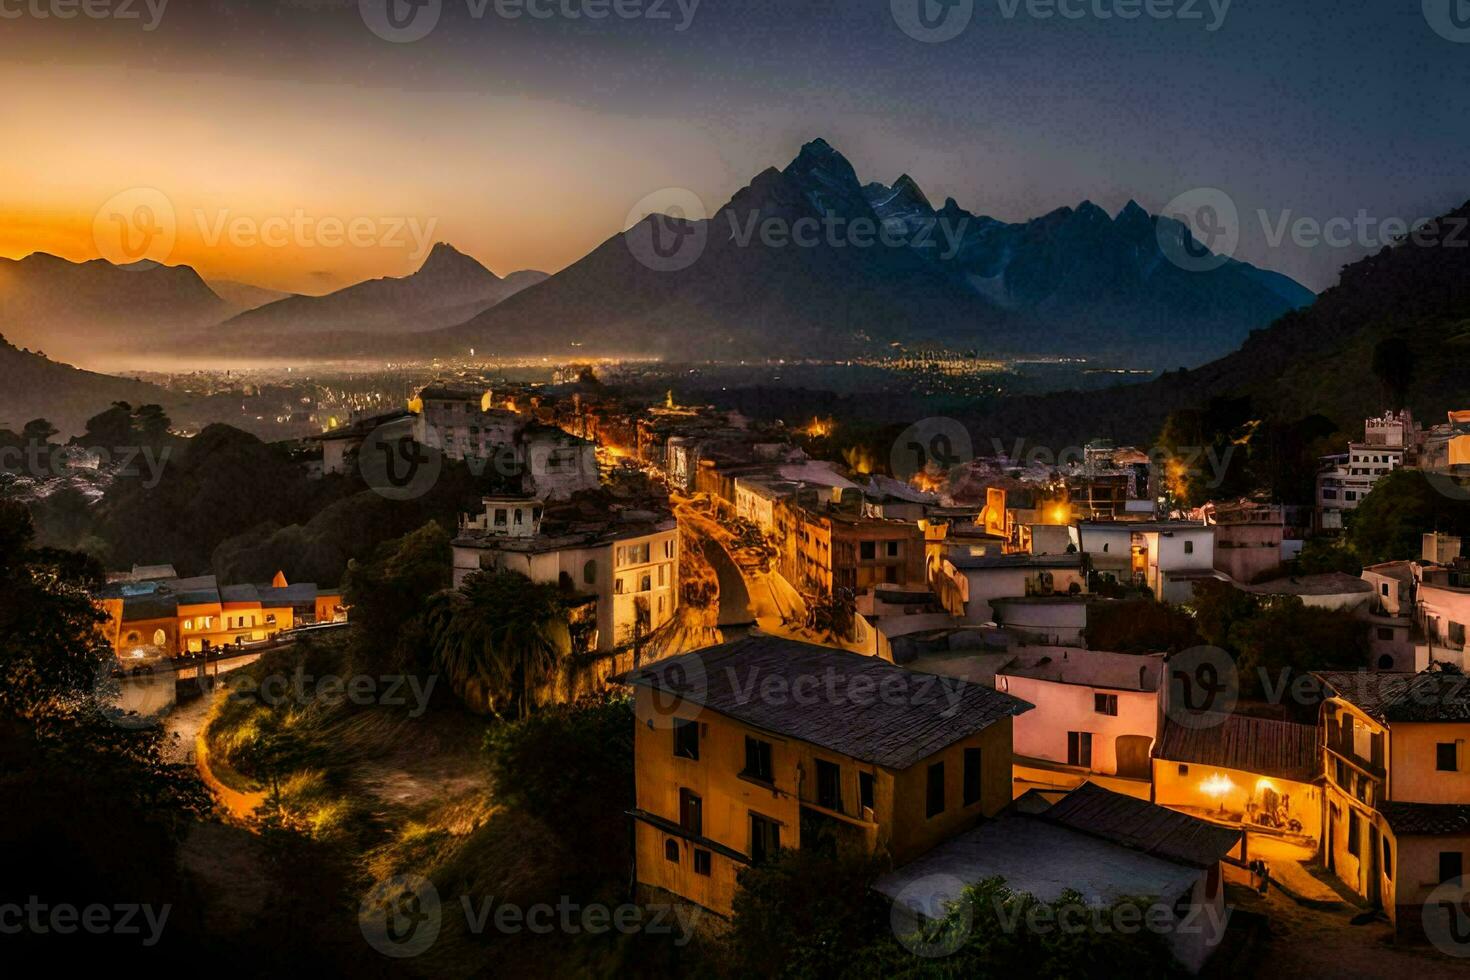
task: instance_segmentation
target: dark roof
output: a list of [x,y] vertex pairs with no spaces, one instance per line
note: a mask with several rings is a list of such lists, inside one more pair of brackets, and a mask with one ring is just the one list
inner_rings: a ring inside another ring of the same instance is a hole
[[1470,804],[1430,804],[1395,802],[1380,804],[1380,810],[1396,835],[1470,834]]
[[1115,793],[1091,782],[1085,782],[1040,815],[1042,819],[1168,860],[1200,867],[1209,867],[1217,862],[1240,841],[1241,833],[1131,796]]
[[151,593],[143,595],[129,596],[123,598],[123,613],[122,618],[124,622],[156,619],[171,618],[177,614],[178,598],[170,593]]
[[405,408],[358,419],[347,424],[307,438],[322,441],[342,439],[364,439],[379,427],[394,422],[412,418],[413,414]]
[[1374,592],[1374,587],[1360,577],[1339,572],[1282,578],[1259,584],[1237,586],[1243,590],[1256,594],[1273,595],[1318,596]]
[[955,568],[963,570],[981,569],[1044,568],[1065,568],[1080,567],[1081,555],[1077,553],[1058,554],[960,555],[952,555],[947,558]]
[[1031,704],[982,685],[910,671],[881,659],[766,635],[753,636],[665,660],[624,676],[625,683],[676,693],[682,699],[763,730],[810,743],[850,757],[894,769],[905,769],[995,722],[1032,709]]
[[1166,720],[1163,733],[1154,750],[1154,757],[1162,760],[1234,769],[1265,776],[1310,783],[1317,776],[1319,760],[1316,726],[1230,714],[1220,725],[1204,728],[1192,728]]
[[239,584],[237,585],[228,585],[220,587],[220,598],[222,602],[230,603],[257,602],[260,598],[259,592],[256,586],[248,584]]
[[314,603],[319,593],[314,583],[294,583],[283,587],[265,586],[256,587],[262,603],[274,605],[284,603]]
[[1470,722],[1470,677],[1454,671],[1428,670],[1420,673],[1359,671],[1321,672],[1317,674],[1332,694],[1349,702],[1372,717],[1384,722]]

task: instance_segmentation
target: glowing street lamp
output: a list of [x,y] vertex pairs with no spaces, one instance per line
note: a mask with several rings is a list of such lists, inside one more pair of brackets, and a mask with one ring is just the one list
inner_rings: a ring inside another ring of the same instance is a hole
[[1217,772],[1213,774],[1202,782],[1200,788],[1206,795],[1216,798],[1220,811],[1224,813],[1224,797],[1236,788],[1234,782],[1228,777]]

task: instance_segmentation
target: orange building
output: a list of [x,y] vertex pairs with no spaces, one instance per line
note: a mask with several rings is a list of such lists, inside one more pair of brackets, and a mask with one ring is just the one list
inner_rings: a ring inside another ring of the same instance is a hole
[[758,635],[659,662],[624,678],[637,689],[635,739],[635,857],[637,882],[643,890],[669,892],[723,915],[731,914],[739,870],[769,858],[780,848],[819,848],[835,853],[887,853],[897,862],[906,862],[999,811],[1011,801],[1011,718],[1033,706],[983,685],[911,672],[880,659],[764,635]]
[[1416,673],[1319,673],[1326,695],[1320,716],[1326,777],[1321,857],[1328,870],[1365,900],[1384,910],[1402,938],[1420,941],[1430,924],[1423,916],[1446,914],[1448,907],[1427,901],[1442,886],[1452,887],[1463,902],[1463,876],[1470,848],[1470,680],[1455,670]]

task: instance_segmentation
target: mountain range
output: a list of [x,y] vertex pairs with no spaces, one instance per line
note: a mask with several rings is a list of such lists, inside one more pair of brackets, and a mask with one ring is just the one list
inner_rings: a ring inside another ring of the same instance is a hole
[[[788,167],[761,172],[708,219],[652,214],[545,282],[460,324],[419,339],[442,353],[468,349],[513,353],[648,353],[673,358],[763,357],[858,354],[897,345],[939,345],[988,353],[1127,355],[1131,363],[1164,366],[1198,363],[1233,349],[1254,329],[1312,301],[1313,293],[1284,276],[1229,259],[1210,271],[1189,271],[1169,261],[1159,243],[1173,236],[1199,248],[1183,225],[1130,203],[1113,217],[1088,201],[1018,224],[968,212],[951,199],[937,210],[907,174],[890,185],[860,182],[849,161],[822,139],[807,143]],[[693,253],[667,262],[656,251],[657,242]],[[797,245],[796,230],[822,229]],[[887,232],[887,242],[874,241],[873,228]]]

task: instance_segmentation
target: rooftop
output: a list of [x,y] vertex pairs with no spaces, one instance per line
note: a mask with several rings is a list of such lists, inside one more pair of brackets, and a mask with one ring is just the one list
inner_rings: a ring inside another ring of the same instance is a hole
[[881,659],[761,634],[665,660],[624,676],[625,683],[677,694],[680,698],[759,729],[814,744],[840,754],[893,769],[905,769],[961,739],[1034,707],[1029,703],[978,684],[912,672]]
[[1128,795],[1113,792],[1087,781],[1045,812],[1045,819],[1166,860],[1202,868],[1215,864],[1240,841],[1241,833]]
[[948,560],[958,569],[964,570],[1030,568],[1067,568],[1080,567],[1081,556],[1075,553],[1052,555],[1046,554],[972,555],[958,554],[949,556]]
[[1264,776],[1310,783],[1316,776],[1319,765],[1316,726],[1231,714],[1220,725],[1206,728],[1194,728],[1176,724],[1166,719],[1163,732],[1154,750],[1154,758],[1168,761],[1233,769]]
[[1124,691],[1157,692],[1164,662],[1164,654],[1147,654],[1139,655],[1058,647],[1027,647],[1023,653],[997,671],[997,675],[1023,677],[1064,684],[1115,689]]
[[1349,702],[1370,716],[1384,722],[1470,722],[1470,678],[1453,670],[1428,670],[1420,673],[1352,671],[1316,673],[1332,694]]
[[1272,595],[1317,596],[1375,592],[1373,586],[1359,577],[1341,572],[1333,572],[1282,578],[1259,584],[1239,586],[1242,590],[1257,594]]
[[1395,835],[1411,835],[1470,834],[1470,804],[1430,804],[1395,802],[1386,802],[1379,807]]

